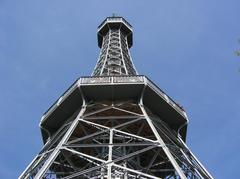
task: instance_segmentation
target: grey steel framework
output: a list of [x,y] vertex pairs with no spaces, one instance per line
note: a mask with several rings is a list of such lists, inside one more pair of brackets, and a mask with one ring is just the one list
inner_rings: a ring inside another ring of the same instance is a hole
[[101,48],[101,52],[99,58],[99,59],[93,72],[93,76],[100,76],[123,75],[135,75],[137,74],[131,59],[129,49],[132,45],[132,29],[130,24],[121,17],[110,17],[105,20],[99,27],[98,35],[99,43],[99,47]]
[[185,143],[188,120],[187,116],[184,110],[167,95],[145,76],[136,75],[136,71],[131,60],[128,47],[132,46],[132,30],[130,25],[121,17],[109,17],[99,26],[98,37],[98,41],[101,48],[100,57],[92,76],[79,78],[49,109],[43,116],[40,123],[44,144],[43,148],[20,176],[19,179],[32,178],[37,179],[41,178],[50,179],[56,178],[69,179],[83,178],[100,179],[157,179],[161,178],[170,179],[211,179],[212,177],[187,147]]

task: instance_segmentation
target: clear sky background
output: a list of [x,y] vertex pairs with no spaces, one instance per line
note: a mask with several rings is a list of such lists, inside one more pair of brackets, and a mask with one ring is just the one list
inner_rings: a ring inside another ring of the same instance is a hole
[[168,94],[185,108],[190,120],[187,137],[187,144],[198,158],[216,179],[239,178],[240,123],[240,57],[235,56],[234,51],[240,48],[237,40],[240,36],[240,0],[234,0],[115,0],[0,0],[0,142],[0,179],[7,179],[16,178],[40,150],[42,146],[40,130],[38,125],[42,115],[63,92],[80,76],[90,75],[96,63],[99,52],[96,35],[97,27],[105,18],[115,13],[124,17],[131,23],[134,29],[134,42],[131,51],[133,61],[139,73],[146,75]]

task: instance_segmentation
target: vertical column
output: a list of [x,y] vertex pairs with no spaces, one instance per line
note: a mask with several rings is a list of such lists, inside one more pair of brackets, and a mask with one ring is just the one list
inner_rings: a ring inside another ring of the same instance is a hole
[[[112,150],[113,144],[112,146],[113,142],[113,129],[110,129],[109,145],[108,148],[109,146],[108,158],[108,162],[111,162],[112,160]],[[108,179],[112,179],[112,163],[109,163],[108,166]]]
[[170,161],[173,166],[180,177],[182,179],[187,179],[187,178],[180,167],[175,159],[168,148],[163,140],[157,131],[151,120],[148,115],[145,109],[144,110],[143,97],[144,93],[146,86],[145,86],[142,92],[141,97],[139,103],[139,105],[152,131],[160,144],[161,145],[164,152]]
[[125,70],[126,75],[128,75],[128,69],[126,67],[126,60],[128,59],[124,59],[123,48],[122,44],[122,40],[123,40],[121,36],[121,32],[120,29],[118,33],[119,37],[120,49],[122,60],[122,61],[124,68],[124,72]]
[[[106,50],[105,54],[106,53],[101,69],[102,68],[99,75],[101,76],[102,75],[109,75],[105,73],[104,72],[104,71],[106,68],[107,61],[109,53],[108,55],[109,51],[109,50],[111,35],[112,31],[110,29],[109,31],[108,38],[108,42]],[[108,71],[107,72],[108,74]]]
[[176,161],[168,148],[157,131],[148,115],[145,110],[142,104],[140,104],[140,107],[149,125],[152,130],[158,141],[161,145],[163,150],[167,156],[170,161],[171,161],[171,163],[179,175],[181,179],[187,179],[187,178],[181,169],[181,168]]
[[[124,170],[124,179],[128,179],[128,175],[127,170]],[[126,150],[126,146],[124,146],[123,149],[123,155],[125,156],[127,154]],[[127,166],[127,162],[124,162],[123,166],[126,168]],[[123,143],[127,143],[126,142],[124,138]]]

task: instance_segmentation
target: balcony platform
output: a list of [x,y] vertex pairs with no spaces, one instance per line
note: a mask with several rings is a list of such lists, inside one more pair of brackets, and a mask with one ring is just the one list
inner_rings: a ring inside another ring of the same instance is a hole
[[185,141],[187,128],[188,119],[185,111],[159,88],[145,76],[100,76],[98,77],[82,77],[75,81],[71,87],[49,108],[41,118],[40,125],[44,143],[46,143],[48,137],[53,135],[70,117],[75,118],[74,113],[80,110],[83,104],[84,98],[86,102],[93,101],[98,101],[107,100],[111,101],[126,100],[133,100],[138,101],[142,97],[144,105],[153,113],[158,116],[173,129],[178,132]]

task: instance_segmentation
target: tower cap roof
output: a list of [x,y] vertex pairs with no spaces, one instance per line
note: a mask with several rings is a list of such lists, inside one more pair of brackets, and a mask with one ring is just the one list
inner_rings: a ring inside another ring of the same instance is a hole
[[121,29],[122,32],[127,35],[127,40],[129,49],[132,45],[132,27],[124,18],[119,16],[118,17],[112,16],[114,17],[107,17],[98,27],[98,45],[101,49],[103,38],[103,36],[105,36],[109,30],[110,29]]

